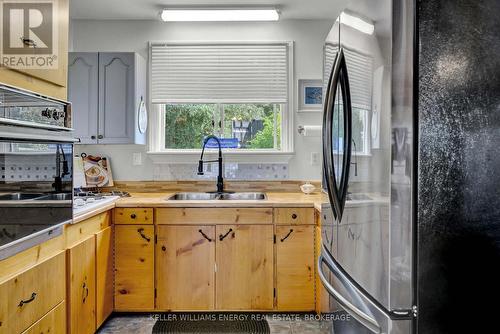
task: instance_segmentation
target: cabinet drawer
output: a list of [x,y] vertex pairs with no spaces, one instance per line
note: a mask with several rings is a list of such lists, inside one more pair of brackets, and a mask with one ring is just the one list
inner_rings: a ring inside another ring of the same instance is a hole
[[20,333],[26,329],[58,304],[64,300],[66,291],[65,270],[65,253],[62,252],[57,255],[22,273],[0,285],[0,329],[0,333]]
[[276,208],[275,211],[275,223],[282,225],[294,225],[298,224],[303,225],[314,225],[314,208]]
[[129,225],[146,224],[148,225],[153,224],[153,208],[115,208],[114,213],[114,224]]
[[35,334],[66,333],[66,313],[65,302],[63,301],[48,313],[41,319],[25,331],[24,330],[23,334]]
[[198,225],[250,224],[254,225],[261,224],[272,224],[272,208],[267,208],[263,209],[257,208],[169,208],[165,209],[156,209],[156,216],[157,224],[162,225],[170,224],[177,225],[189,225],[193,224]]
[[69,225],[66,228],[66,243],[68,248],[69,248],[77,244],[83,240],[105,229],[111,225],[111,210],[110,210],[78,223]]

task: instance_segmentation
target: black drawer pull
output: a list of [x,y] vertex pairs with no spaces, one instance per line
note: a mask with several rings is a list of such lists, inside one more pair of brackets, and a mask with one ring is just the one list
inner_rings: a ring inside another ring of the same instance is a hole
[[286,236],[284,238],[280,239],[281,241],[282,242],[283,242],[290,236],[293,231],[293,229],[290,229],[290,230]]
[[219,236],[219,240],[222,241],[229,235],[229,233],[233,231],[232,229],[229,229],[224,235],[220,234]]
[[89,292],[89,290],[85,281],[82,286],[83,290],[82,297],[83,295],[82,302],[83,303],[85,303],[87,298],[88,298]]
[[130,215],[131,219],[136,219],[136,214],[132,214]]
[[210,242],[213,240],[210,238],[200,229],[199,232],[202,236]]
[[144,228],[139,228],[137,231],[143,239],[144,239],[148,242],[150,242],[151,239],[144,234]]
[[295,214],[292,214],[291,218],[292,216],[292,219],[297,219],[297,214],[293,213]]
[[35,300],[37,294],[34,292],[33,292],[30,298],[26,300],[21,300],[18,306],[21,307],[25,304],[31,303],[31,302]]

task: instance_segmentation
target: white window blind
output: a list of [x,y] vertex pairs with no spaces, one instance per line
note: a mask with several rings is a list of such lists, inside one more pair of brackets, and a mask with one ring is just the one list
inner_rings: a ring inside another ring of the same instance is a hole
[[207,44],[169,43],[161,44],[151,44],[151,94],[153,103],[192,103],[223,102],[254,103],[258,102],[277,103],[288,103],[289,67],[289,43],[250,44],[222,43]]
[[326,91],[331,73],[339,48],[337,44],[325,44],[324,51],[324,63],[323,70],[324,68],[323,83],[323,97],[327,96],[326,95]]
[[[372,57],[344,48],[344,53],[346,57],[346,62],[349,78],[351,98],[351,102],[354,107],[367,110],[371,110],[372,92],[372,71],[373,61]],[[328,82],[335,59],[339,49],[338,45],[326,44],[324,50],[324,79],[323,86],[326,93]]]

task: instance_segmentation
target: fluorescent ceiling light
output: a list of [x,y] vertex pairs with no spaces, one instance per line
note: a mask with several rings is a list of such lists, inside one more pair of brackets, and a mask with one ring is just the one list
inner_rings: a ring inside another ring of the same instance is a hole
[[373,34],[374,30],[374,25],[371,23],[364,20],[360,18],[346,13],[347,12],[342,12],[340,16],[341,23],[349,26],[357,30],[366,34]]
[[161,14],[161,19],[166,22],[181,21],[275,21],[279,20],[279,12],[275,9],[164,9]]

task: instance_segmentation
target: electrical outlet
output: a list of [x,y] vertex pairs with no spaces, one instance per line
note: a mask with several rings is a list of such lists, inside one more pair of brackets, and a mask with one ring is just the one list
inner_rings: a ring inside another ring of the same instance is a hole
[[312,165],[318,165],[319,163],[319,153],[317,152],[311,152],[310,163]]
[[139,152],[135,153],[133,153],[133,162],[132,162],[134,166],[137,166],[142,165],[142,154]]

